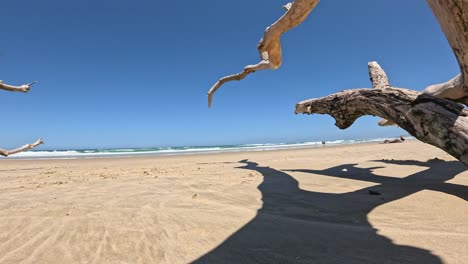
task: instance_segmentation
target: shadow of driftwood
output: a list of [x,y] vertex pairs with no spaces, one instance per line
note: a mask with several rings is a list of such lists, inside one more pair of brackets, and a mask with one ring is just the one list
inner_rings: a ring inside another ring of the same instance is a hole
[[[378,162],[406,165],[417,165],[429,168],[404,178],[381,177],[372,173],[373,168],[357,168],[355,164],[343,165],[323,170],[293,170],[313,174],[376,182],[380,185],[342,194],[332,194],[306,191],[299,189],[297,181],[287,173],[268,167],[262,167],[253,162],[242,160],[243,169],[259,171],[265,179],[258,187],[262,194],[263,205],[254,219],[228,238],[219,246],[192,263],[397,263],[442,263],[441,259],[425,249],[393,244],[391,240],[377,233],[376,229],[372,227],[367,218],[368,213],[378,206],[396,200],[425,189],[433,190],[455,195],[467,201],[468,195],[468,187],[445,182],[466,169],[460,162],[433,162],[423,163],[416,161],[393,161],[383,160]],[[384,195],[369,195],[369,191],[376,191]]]

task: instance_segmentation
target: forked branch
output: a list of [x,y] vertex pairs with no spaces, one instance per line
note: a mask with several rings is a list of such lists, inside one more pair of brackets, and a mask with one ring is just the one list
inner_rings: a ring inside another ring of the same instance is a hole
[[296,113],[314,114],[329,114],[335,118],[337,126],[344,129],[352,125],[357,118],[364,115],[373,115],[385,118],[378,123],[384,125],[396,124],[423,142],[439,147],[468,165],[468,110],[462,105],[456,102],[468,103],[468,0],[426,0],[435,15],[453,50],[460,67],[461,74],[445,83],[429,86],[422,94],[411,90],[397,89],[390,86],[385,73],[376,63],[369,63],[371,79],[374,89],[359,89],[345,91],[321,98],[304,101],[296,104]]
[[379,116],[399,126],[423,142],[439,147],[468,165],[468,111],[461,104],[417,92],[412,90],[396,88],[387,85],[389,79],[381,78],[385,74],[377,63],[369,63],[370,68],[380,69],[382,72],[370,70],[371,79],[377,88],[372,88],[347,90],[322,98],[307,100],[296,104],[296,113],[311,114],[327,114],[332,116],[336,121],[335,125],[342,129],[348,128],[360,117],[366,115]]

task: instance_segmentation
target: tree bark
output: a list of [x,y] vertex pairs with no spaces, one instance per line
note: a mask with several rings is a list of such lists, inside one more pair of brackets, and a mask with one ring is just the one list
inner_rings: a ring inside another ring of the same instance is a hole
[[426,0],[437,19],[456,57],[460,67],[460,74],[445,83],[428,86],[422,93],[410,90],[391,87],[385,73],[377,63],[369,63],[371,79],[374,89],[360,89],[343,91],[323,98],[307,100],[296,104],[296,113],[313,114],[328,114],[334,117],[339,128],[344,129],[352,125],[357,118],[364,115],[372,115],[385,118],[379,121],[379,125],[392,125],[396,124],[423,142],[439,147],[455,157],[468,166],[468,111],[461,103],[467,104],[468,100],[468,0]]
[[[468,113],[464,106],[456,102],[468,104],[468,0],[426,0],[438,21],[455,55],[460,66],[460,74],[447,82],[429,86],[421,93],[410,90],[391,87],[386,74],[376,62],[369,63],[369,68],[373,89],[361,89],[344,91],[322,98],[309,100],[301,102],[296,105],[296,113],[302,113],[311,114],[315,113],[332,115],[335,119],[338,127],[344,129],[352,125],[357,118],[364,115],[373,115],[385,118],[379,121],[379,125],[398,125],[420,140],[441,148],[468,165]],[[281,66],[282,59],[280,38],[282,34],[302,23],[319,2],[319,0],[297,0],[284,6],[286,13],[277,21],[267,28],[258,46],[261,60],[258,64],[248,66],[240,73],[224,77],[218,80],[208,93],[209,106],[211,106],[213,95],[226,81],[241,80],[251,73],[263,69],[276,69]]]
[[[423,93],[431,95],[440,98],[447,99],[468,105],[468,77],[466,77],[468,73],[468,55],[466,51],[468,50],[468,0],[451,0],[447,1],[433,0],[427,0],[427,2],[436,17],[452,48],[459,64],[461,73],[444,83],[430,85],[423,90]],[[396,124],[386,119],[382,119],[377,123],[381,126],[391,126]]]
[[369,62],[368,67],[373,89],[365,88],[361,89],[347,90],[321,98],[302,101],[296,105],[296,114],[327,114],[332,116],[336,121],[335,125],[341,129],[345,129],[349,127],[360,117],[364,115],[371,115],[385,118],[380,121],[398,125],[412,135],[424,142],[440,148],[452,155],[468,166],[468,110],[461,104],[448,100],[411,90],[391,87],[386,74],[377,62]]

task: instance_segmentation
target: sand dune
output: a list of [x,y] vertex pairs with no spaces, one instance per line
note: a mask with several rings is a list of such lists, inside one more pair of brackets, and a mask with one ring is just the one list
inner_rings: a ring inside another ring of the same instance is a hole
[[402,144],[368,144],[310,149],[181,156],[60,160],[0,160],[0,263],[282,263],[468,263],[468,175],[467,168],[437,148],[415,141]]

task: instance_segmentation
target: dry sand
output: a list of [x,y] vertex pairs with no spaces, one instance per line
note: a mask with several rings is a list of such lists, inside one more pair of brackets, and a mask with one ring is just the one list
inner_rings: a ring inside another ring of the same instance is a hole
[[[309,149],[161,157],[111,158],[67,160],[0,160],[0,263],[286,263],[468,263],[468,173],[463,165],[436,148],[416,141],[399,144],[367,144]],[[370,196],[369,191],[382,194]]]

